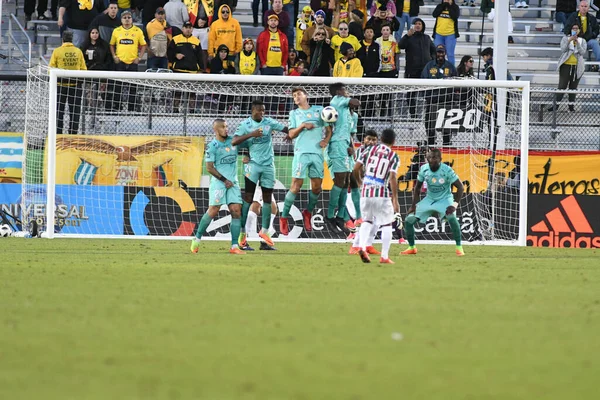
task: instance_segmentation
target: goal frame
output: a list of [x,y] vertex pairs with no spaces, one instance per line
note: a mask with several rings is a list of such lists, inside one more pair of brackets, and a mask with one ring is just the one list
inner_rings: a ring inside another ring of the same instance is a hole
[[[99,79],[104,78],[128,80],[133,79],[163,81],[196,81],[238,83],[295,84],[300,86],[304,84],[317,84],[328,85],[335,82],[340,82],[350,85],[383,85],[398,86],[445,87],[468,88],[518,89],[522,90],[521,101],[521,141],[520,145],[521,171],[519,198],[519,218],[518,239],[514,241],[482,241],[483,244],[526,246],[528,197],[528,178],[529,124],[530,81],[506,81],[411,79],[350,78],[314,77],[267,76],[255,75],[248,77],[243,75],[189,74],[151,74],[146,72],[86,71],[65,70],[49,68],[49,88],[47,154],[46,213],[46,226],[51,227],[55,225],[56,163],[58,81],[61,78],[70,78]],[[155,239],[189,239],[186,237],[158,237],[148,236],[67,234],[55,233],[53,229],[48,229],[44,236],[51,239],[65,237]],[[304,239],[308,241],[317,241],[340,242],[334,239]],[[448,241],[420,241],[424,243],[444,243]],[[500,101],[506,96],[499,96]],[[299,241],[297,238],[289,241]]]

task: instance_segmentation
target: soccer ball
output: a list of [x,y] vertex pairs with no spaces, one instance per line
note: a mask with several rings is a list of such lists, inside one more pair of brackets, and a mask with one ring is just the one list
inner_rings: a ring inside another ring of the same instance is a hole
[[330,106],[326,106],[328,107],[324,107],[321,113],[321,116],[322,120],[328,123],[332,123],[336,122],[338,118],[338,113],[337,111],[334,107]]
[[0,226],[0,237],[8,237],[12,235],[12,230],[10,226],[6,224],[4,224]]

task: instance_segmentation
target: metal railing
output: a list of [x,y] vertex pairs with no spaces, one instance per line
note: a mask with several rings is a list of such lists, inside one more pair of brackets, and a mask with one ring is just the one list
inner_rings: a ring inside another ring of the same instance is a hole
[[[13,44],[15,45],[24,58],[26,58],[28,67],[31,67],[32,49],[32,43],[31,39],[22,25],[14,14],[10,14],[9,20],[8,41],[8,62],[10,63],[12,60]],[[27,39],[28,43],[28,47],[27,54],[25,51],[15,38],[13,30],[13,20],[20,30]]]

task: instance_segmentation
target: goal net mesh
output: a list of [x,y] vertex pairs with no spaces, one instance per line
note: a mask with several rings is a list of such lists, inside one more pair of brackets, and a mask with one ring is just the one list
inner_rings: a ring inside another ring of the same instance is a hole
[[[155,72],[117,80],[110,72],[92,77],[59,76],[56,88],[50,88],[49,69],[36,67],[28,71],[27,110],[25,140],[26,151],[21,200],[21,217],[26,230],[34,221],[45,231],[50,152],[54,155],[55,231],[57,235],[82,235],[158,237],[187,237],[195,232],[199,220],[208,207],[208,187],[210,179],[204,160],[205,146],[214,139],[212,123],[215,118],[226,119],[231,136],[243,121],[250,117],[252,100],[264,101],[267,116],[287,125],[289,112],[295,107],[291,94],[293,87],[301,86],[307,91],[311,105],[329,105],[331,98],[328,86],[333,80],[302,78],[275,79],[275,83],[260,83],[254,78],[197,76]],[[457,213],[465,240],[517,241],[519,225],[519,193],[522,105],[522,89],[465,86],[464,81],[439,80],[439,86],[405,85],[402,80],[381,79],[381,82],[353,80],[347,86],[348,94],[361,100],[355,146],[359,146],[366,131],[393,128],[396,134],[395,150],[402,160],[398,170],[399,196],[402,215],[408,210],[418,169],[424,163],[427,146],[440,147],[444,161],[455,170],[464,184],[465,192]],[[307,203],[310,186],[307,178],[291,210],[290,235],[279,237],[278,216],[274,221],[274,239],[344,240],[346,236],[341,231],[331,231],[324,222],[332,180],[326,165],[322,192],[312,218],[312,233],[303,227],[301,212]],[[280,211],[292,178],[293,145],[285,140],[285,134],[278,132],[273,135],[276,173],[274,196]],[[417,226],[417,240],[451,240],[450,226],[438,218],[432,217]],[[207,236],[229,238],[229,220],[225,206],[208,229]],[[56,146],[49,146],[49,120],[56,125]],[[238,157],[239,186],[244,187],[244,158]],[[357,216],[349,195],[347,205],[351,217]],[[49,118],[49,111],[55,102],[56,118]],[[497,107],[500,98],[506,98],[506,107]]]

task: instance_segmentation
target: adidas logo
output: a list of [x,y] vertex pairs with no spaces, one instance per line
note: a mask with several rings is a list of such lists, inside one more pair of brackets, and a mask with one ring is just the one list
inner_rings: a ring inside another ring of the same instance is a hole
[[600,236],[593,236],[594,232],[589,222],[579,204],[574,196],[569,196],[561,201],[558,207],[546,213],[545,219],[532,226],[530,231],[535,234],[527,236],[527,244],[534,247],[577,248],[600,248]]

